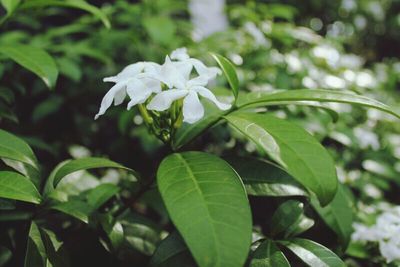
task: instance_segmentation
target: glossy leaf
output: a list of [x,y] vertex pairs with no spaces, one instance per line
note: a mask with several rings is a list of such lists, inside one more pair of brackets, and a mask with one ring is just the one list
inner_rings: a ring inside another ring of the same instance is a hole
[[174,232],[169,235],[160,243],[152,257],[150,263],[150,267],[173,267],[177,266],[188,267],[195,267],[196,265],[193,258],[190,253],[184,241],[178,232]]
[[34,168],[38,171],[39,169],[36,158],[32,150],[26,142],[16,136],[1,129],[0,130],[0,158],[5,158],[10,159],[28,164]]
[[230,86],[232,91],[236,101],[237,97],[238,99],[239,87],[239,82],[234,65],[227,59],[220,55],[211,53],[212,57],[215,59],[219,66],[222,70]]
[[102,22],[106,28],[110,28],[111,26],[110,22],[107,17],[100,9],[95,6],[90,4],[85,1],[81,0],[31,0],[24,2],[21,6],[21,8],[26,8],[24,9],[32,8],[50,6],[57,6],[71,8],[80,9],[90,13],[102,21]]
[[297,256],[305,263],[310,266],[329,267],[344,267],[345,265],[344,263],[337,255],[327,248],[313,241],[305,239],[296,238],[286,241],[282,241],[280,242],[290,250]]
[[0,48],[0,53],[7,57],[11,59],[23,67],[29,70],[39,76],[49,88],[53,88],[56,83],[58,75],[58,69],[56,64],[51,56],[47,52],[42,49],[33,46],[25,45],[2,46]]
[[32,222],[29,231],[28,239],[25,258],[24,263],[24,267],[36,266],[41,267],[46,267],[47,265],[47,257],[46,250],[44,244],[42,240],[41,234],[38,227],[35,222]]
[[298,90],[294,90],[270,92],[255,92],[245,95],[238,100],[238,106],[241,108],[248,106],[262,106],[288,104],[291,103],[295,104],[299,101],[335,102],[341,103],[345,103],[367,107],[374,108],[388,113],[400,118],[400,113],[395,111],[394,108],[388,106],[376,100],[360,95],[355,94],[348,91],[328,90],[314,89],[316,90],[306,89],[300,89]]
[[163,160],[157,172],[158,187],[169,214],[173,222],[182,236],[199,266],[203,267],[242,266],[245,260],[250,247],[252,227],[250,209],[243,184],[232,168],[224,161],[216,156],[200,152],[174,153]]
[[333,198],[336,192],[337,186],[337,178],[334,163],[331,157],[319,142],[311,135],[300,127],[285,120],[266,114],[256,114],[236,112],[225,117],[231,125],[252,141],[261,149],[282,166],[296,179],[307,188],[316,194],[322,205],[328,204]]
[[52,172],[49,177],[48,183],[52,183],[55,188],[59,182],[66,176],[77,171],[82,170],[101,168],[117,168],[132,171],[132,170],[117,163],[113,161],[103,158],[88,157],[86,158],[82,158],[73,160],[69,160],[62,163],[57,167]]
[[277,267],[275,266],[284,267],[290,267],[289,263],[285,256],[272,240],[267,239],[259,245],[252,255],[249,267]]
[[338,235],[340,241],[344,247],[347,247],[353,230],[352,223],[353,225],[353,207],[349,198],[346,193],[343,185],[339,185],[337,192],[334,198],[331,203],[324,207],[321,207],[317,201],[311,201],[312,205],[318,213],[323,221]]
[[140,222],[132,222],[122,221],[121,223],[123,227],[124,237],[127,243],[134,249],[139,251],[145,255],[151,256],[155,252],[156,246],[160,241],[160,234],[158,230],[153,228],[148,224]]
[[87,199],[89,204],[93,209],[97,209],[99,208],[112,197],[120,191],[119,187],[113,184],[108,184],[104,183],[106,184],[101,184],[95,188],[89,191],[87,195]]
[[315,224],[314,220],[308,217],[303,213],[303,215],[302,213],[296,222],[295,222],[285,230],[284,238],[290,237],[293,237],[298,235],[310,229]]
[[275,164],[269,161],[246,157],[230,157],[226,159],[239,175],[244,183],[248,195],[261,196],[307,196],[308,194],[305,188],[300,184],[291,176],[281,168]]
[[302,202],[295,200],[288,200],[279,205],[279,206],[271,218],[270,226],[272,235],[276,235],[281,233],[298,222],[299,219],[303,213],[304,204]]
[[0,197],[4,198],[18,200],[38,204],[41,202],[41,197],[34,184],[26,177],[20,174],[15,172],[5,171],[0,171]]
[[63,257],[63,254],[56,250],[60,250],[61,243],[55,237],[54,233],[39,227],[35,222],[32,222],[30,227],[28,239],[25,259],[24,266],[27,267],[35,266],[40,267],[45,267],[49,266],[56,267],[64,267],[69,266],[65,257]]
[[68,200],[67,202],[63,202],[55,204],[50,208],[57,210],[73,217],[80,220],[85,223],[89,223],[89,217],[93,211],[92,207],[91,207],[85,202],[78,200]]

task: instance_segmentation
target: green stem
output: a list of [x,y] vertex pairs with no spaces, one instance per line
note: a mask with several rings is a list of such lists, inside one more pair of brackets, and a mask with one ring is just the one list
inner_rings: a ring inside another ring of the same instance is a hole
[[153,123],[153,119],[149,114],[147,110],[143,104],[138,104],[138,108],[140,112],[140,113],[143,118],[145,122],[148,126],[152,124]]

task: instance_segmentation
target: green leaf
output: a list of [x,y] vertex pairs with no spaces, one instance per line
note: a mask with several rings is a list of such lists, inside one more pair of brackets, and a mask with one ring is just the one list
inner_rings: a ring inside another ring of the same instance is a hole
[[49,266],[56,267],[63,267],[68,266],[67,260],[63,255],[60,249],[61,244],[56,238],[53,232],[44,229],[39,227],[35,222],[32,222],[30,228],[28,239],[24,266],[27,267],[37,266],[38,267],[45,267]]
[[316,194],[321,204],[326,206],[333,198],[337,189],[337,177],[334,163],[331,157],[321,144],[311,135],[306,131],[298,126],[287,121],[270,115],[264,114],[241,113],[236,112],[225,117],[229,123],[242,133],[246,137],[251,140],[273,159],[283,166],[288,172],[291,175],[307,188]]
[[87,203],[82,201],[73,199],[74,200],[68,200],[67,202],[63,202],[55,204],[51,208],[59,211],[76,218],[80,220],[85,223],[89,223],[89,216],[92,214],[93,210]]
[[315,224],[314,220],[304,215],[304,214],[305,213],[301,214],[297,221],[287,228],[285,231],[284,237],[286,238],[289,237],[293,237],[302,233],[310,229]]
[[30,228],[29,232],[26,252],[24,264],[25,267],[37,266],[38,267],[46,267],[47,265],[47,258],[46,251],[38,226],[33,221],[30,226]]
[[173,154],[164,159],[160,165],[157,174],[158,187],[169,214],[173,222],[182,236],[199,266],[203,267],[242,266],[246,259],[250,247],[252,222],[249,204],[243,184],[234,170],[224,161],[216,156],[201,152],[187,152]]
[[226,77],[231,88],[236,101],[238,97],[239,89],[239,82],[234,65],[227,59],[224,57],[220,55],[211,53],[212,56],[216,61],[222,70],[225,76]]
[[33,46],[16,44],[12,46],[0,46],[0,53],[1,53],[14,61],[23,67],[29,70],[39,76],[49,88],[53,88],[56,83],[58,75],[58,69],[56,64],[51,56],[47,52],[42,49]]
[[93,209],[97,209],[99,208],[113,196],[119,192],[119,187],[113,184],[102,184],[89,191],[87,195],[87,199],[89,204]]
[[88,157],[86,158],[82,158],[73,160],[69,160],[65,161],[56,167],[50,175],[47,182],[46,181],[48,189],[44,191],[49,192],[49,187],[53,186],[55,188],[60,181],[66,176],[77,171],[82,170],[92,169],[99,168],[115,168],[124,169],[129,171],[133,171],[132,170],[117,163],[113,161],[103,158]]
[[0,0],[1,4],[3,5],[6,10],[7,14],[7,17],[11,16],[11,15],[16,9],[20,3],[22,1],[18,0]]
[[271,219],[270,225],[271,229],[271,235],[274,236],[283,232],[290,227],[298,222],[299,218],[300,218],[304,211],[304,205],[302,202],[295,200],[287,200],[280,205],[274,213]]
[[272,92],[255,92],[245,95],[238,100],[238,106],[241,108],[249,106],[263,106],[287,104],[290,103],[295,104],[301,101],[333,102],[345,103],[373,108],[386,112],[400,118],[400,113],[393,110],[393,108],[373,99],[360,95],[355,94],[348,91],[326,90],[317,89],[313,90],[309,89],[301,89],[297,90],[293,90]]
[[272,240],[266,240],[260,244],[257,248],[252,255],[249,267],[286,267],[284,266],[290,267],[289,263],[285,256]]
[[61,96],[53,95],[47,99],[36,105],[32,112],[32,121],[36,123],[37,122],[42,119],[47,117],[52,114],[53,114],[59,110],[64,102],[64,100]]
[[186,124],[188,123],[183,124],[181,128],[178,129],[174,137],[173,141],[172,146],[175,151],[191,141],[211,127],[219,121],[223,115],[227,114],[227,111],[222,111],[217,108],[214,104],[207,101],[203,101],[205,112],[205,116],[198,122],[194,124]]
[[158,230],[153,228],[152,226],[146,223],[139,222],[135,222],[121,221],[123,228],[124,236],[128,244],[133,248],[139,251],[145,255],[150,256],[154,254],[157,245],[160,241],[160,234]]
[[12,253],[7,247],[1,246],[0,247],[0,266],[6,266],[7,262],[12,258]]
[[38,168],[37,160],[32,150],[26,142],[16,136],[1,129],[0,130],[0,157],[10,159],[28,164],[34,168],[39,172],[39,166]]
[[327,248],[313,241],[305,239],[296,238],[288,241],[280,241],[280,243],[287,247],[290,250],[309,266],[328,267],[340,267],[345,266],[344,262],[334,253]]
[[21,6],[21,8],[27,9],[29,8],[33,8],[49,6],[57,6],[71,8],[80,9],[90,13],[102,21],[102,22],[106,28],[110,28],[111,26],[110,22],[107,17],[100,9],[95,6],[90,4],[85,1],[81,0],[45,0],[32,0],[24,2]]
[[0,171],[0,197],[4,198],[18,200],[38,204],[41,202],[41,197],[34,184],[26,177],[19,174],[19,173],[7,171]]
[[308,196],[307,190],[291,176],[281,168],[275,164],[271,162],[248,157],[230,157],[226,159],[239,175],[244,183],[248,195],[261,196]]
[[190,253],[184,241],[178,232],[174,232],[169,235],[160,243],[152,257],[150,263],[150,267],[174,267],[178,266],[183,267],[195,267],[196,265],[193,258]]
[[317,201],[311,201],[313,207],[317,211],[321,218],[338,236],[340,241],[346,249],[350,240],[350,237],[353,231],[352,227],[354,214],[353,213],[353,206],[350,199],[346,193],[343,185],[339,185],[337,192],[334,198],[331,203],[324,207],[321,207]]

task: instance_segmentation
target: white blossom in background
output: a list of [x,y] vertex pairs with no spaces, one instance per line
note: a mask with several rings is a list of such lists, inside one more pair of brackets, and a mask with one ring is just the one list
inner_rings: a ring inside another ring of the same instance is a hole
[[386,259],[387,263],[392,262],[396,260],[400,260],[400,206],[396,206],[391,208],[385,208],[383,213],[378,216],[375,224],[371,226],[368,226],[358,223],[353,224],[354,230],[355,230],[351,237],[353,241],[368,242],[375,242],[379,244],[379,249],[382,256]]
[[225,0],[190,0],[188,6],[191,17],[191,20],[194,27],[193,38],[195,41],[199,41],[204,38],[216,32],[225,31],[228,27],[228,19],[225,13]]
[[252,22],[246,22],[244,25],[244,29],[253,37],[256,45],[260,46],[264,46],[268,48],[271,47],[271,42],[267,39],[262,31]]
[[[204,115],[204,108],[198,97],[200,96],[206,98],[213,102],[219,109],[226,110],[230,108],[230,104],[220,102],[210,90],[205,87],[222,71],[215,67],[208,67],[198,59],[192,58],[187,54],[186,48],[180,48],[173,51],[170,56],[167,56],[163,65],[151,62],[140,62],[130,65],[125,68],[116,76],[105,78],[104,81],[115,83],[102,100],[99,112],[96,114],[95,119],[104,114],[113,102],[117,105],[121,104],[128,94],[130,101],[127,107],[129,109],[138,104],[148,103],[146,107],[150,110],[160,111],[164,111],[169,109],[174,101],[183,99],[183,121],[189,123],[194,123],[201,119]],[[151,96],[155,96],[151,100],[147,101]]]

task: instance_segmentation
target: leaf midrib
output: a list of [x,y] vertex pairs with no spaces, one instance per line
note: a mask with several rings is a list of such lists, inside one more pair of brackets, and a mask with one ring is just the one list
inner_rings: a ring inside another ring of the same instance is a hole
[[[182,162],[187,171],[190,178],[193,182],[195,186],[195,187],[203,201],[202,203],[206,203],[207,202],[202,193],[202,191],[197,183],[193,172],[189,164],[184,157],[180,154],[176,154],[177,156]],[[213,220],[210,214],[209,208],[206,204],[202,205],[204,206],[207,212],[207,216],[209,220],[211,225],[213,238],[216,245],[215,247],[216,253],[216,259],[215,266],[219,266],[219,251],[217,243],[218,244],[219,244],[216,233],[215,229],[212,223]]]

